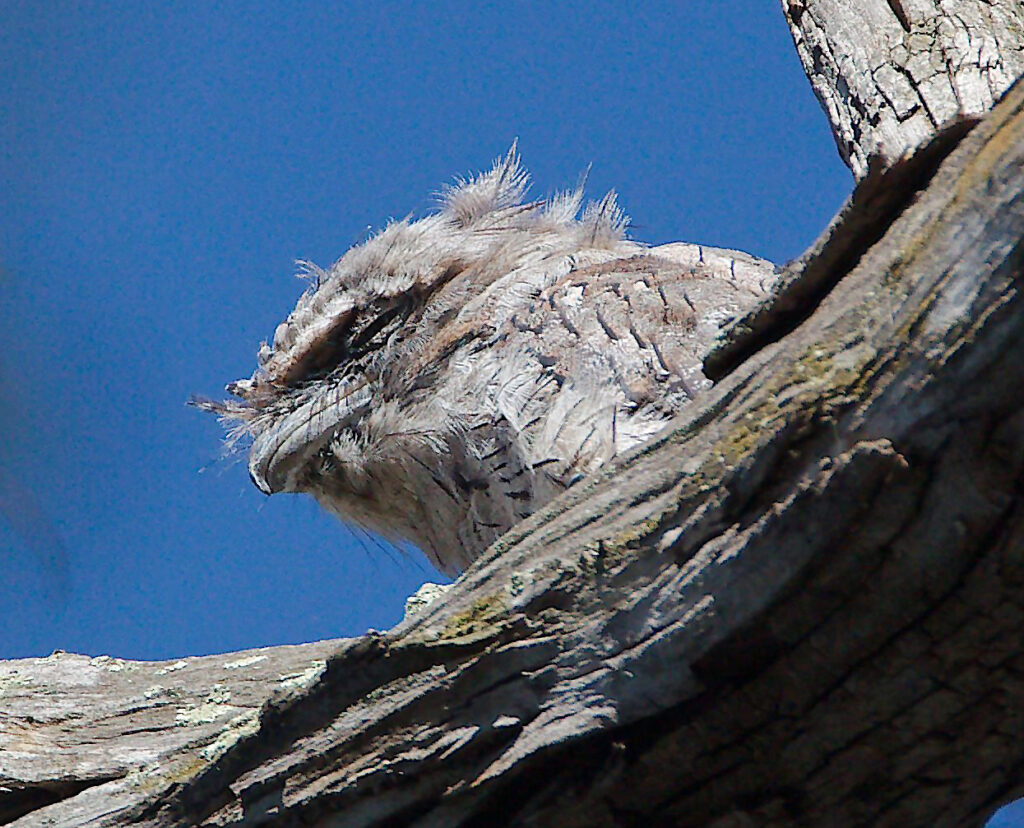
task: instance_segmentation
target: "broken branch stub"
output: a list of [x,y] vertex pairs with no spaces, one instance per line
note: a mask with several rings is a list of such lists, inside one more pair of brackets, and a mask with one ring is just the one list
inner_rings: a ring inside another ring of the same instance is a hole
[[1016,79],[1024,73],[1024,9],[1017,0],[784,0],[782,6],[804,69],[830,123],[840,155],[860,181],[872,165],[887,166],[928,142],[937,130],[960,117],[985,114]]

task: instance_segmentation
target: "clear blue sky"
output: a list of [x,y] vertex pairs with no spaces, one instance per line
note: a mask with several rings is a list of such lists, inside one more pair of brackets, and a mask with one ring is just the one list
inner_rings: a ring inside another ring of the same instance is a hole
[[219,461],[221,430],[213,418],[184,406],[190,394],[221,396],[224,383],[252,373],[257,347],[293,305],[304,285],[293,277],[297,257],[327,265],[388,217],[425,212],[443,183],[487,165],[517,137],[538,196],[575,181],[589,163],[592,195],[616,187],[634,223],[633,237],[656,243],[685,240],[735,247],[779,261],[799,255],[826,223],[851,187],[775,2],[611,3],[437,4],[99,3],[2,2],[5,35],[0,50],[0,199],[2,446],[0,541],[5,548],[0,657],[40,655],[55,649],[153,659],[358,634],[396,622],[406,596],[433,573],[420,557],[353,534],[304,497],[259,495],[240,461]]

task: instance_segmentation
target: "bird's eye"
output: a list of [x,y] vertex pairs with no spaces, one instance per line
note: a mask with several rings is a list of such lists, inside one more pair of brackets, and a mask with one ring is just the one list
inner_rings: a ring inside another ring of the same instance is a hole
[[408,310],[408,302],[397,302],[380,310],[369,318],[365,325],[351,338],[348,347],[351,357],[355,358],[375,348],[373,344],[378,335],[395,327],[392,323],[401,315],[404,316]]

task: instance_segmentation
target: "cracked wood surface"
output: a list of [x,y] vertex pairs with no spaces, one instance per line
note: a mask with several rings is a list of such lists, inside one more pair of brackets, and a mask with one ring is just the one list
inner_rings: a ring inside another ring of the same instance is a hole
[[[206,731],[112,781],[127,767],[96,763],[91,788],[59,790],[12,824],[420,826],[545,825],[978,825],[998,805],[1024,792],[1024,598],[1024,397],[1024,316],[1020,294],[1024,221],[1024,90],[1021,86],[961,140],[938,144],[949,155],[928,165],[883,235],[857,215],[871,200],[854,196],[843,220],[864,233],[830,233],[802,268],[810,273],[821,258],[849,266],[789,314],[785,335],[764,336],[673,429],[508,532],[441,600],[389,632],[338,643],[311,685],[270,699],[227,739]],[[214,676],[190,684],[188,710],[201,710],[226,669],[211,662]],[[0,718],[8,730],[31,723],[31,693]],[[4,667],[30,676],[38,666],[13,661]],[[273,648],[264,669],[281,675]],[[89,744],[89,731],[75,728],[73,738]],[[303,652],[307,666],[324,654]]]
[[1024,70],[1024,4],[1017,0],[781,0],[800,57],[817,96],[831,124],[839,152],[858,180],[866,175],[873,158],[887,166],[930,139],[934,132],[959,116],[984,114]]

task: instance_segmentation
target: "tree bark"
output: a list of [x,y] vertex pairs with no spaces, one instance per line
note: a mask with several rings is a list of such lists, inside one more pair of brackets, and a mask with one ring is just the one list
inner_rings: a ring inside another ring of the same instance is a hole
[[[811,252],[791,266],[775,298],[737,326],[706,364],[718,383],[663,436],[573,489],[500,539],[442,598],[387,633],[342,641],[151,665],[62,655],[1,665],[0,822],[27,825],[524,826],[979,825],[996,806],[1024,792],[1024,403],[1018,389],[1024,385],[1024,85],[1017,85],[980,123],[962,118],[924,136],[913,116],[848,145],[870,172]],[[834,77],[837,135],[862,100],[890,106],[884,94],[839,93],[847,69]],[[807,2],[800,20],[788,3],[790,21],[846,19],[840,8]],[[861,30],[835,24],[828,56],[852,53],[838,38]],[[917,25],[917,7],[905,2],[896,20],[900,30]],[[997,39],[1003,67],[1020,56],[1020,34],[1010,47]],[[930,85],[917,88],[932,115],[939,111]]]
[[858,180],[867,174],[872,159],[886,166],[927,142],[936,131],[958,117],[986,113],[1024,69],[1024,5],[1018,0],[782,0],[783,9],[803,65],[832,127],[839,152]]

